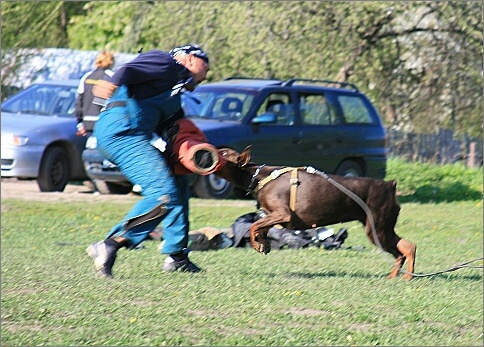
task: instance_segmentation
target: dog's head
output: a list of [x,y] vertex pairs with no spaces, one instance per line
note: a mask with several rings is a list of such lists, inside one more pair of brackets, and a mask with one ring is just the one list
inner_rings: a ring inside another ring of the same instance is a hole
[[249,145],[240,153],[230,148],[222,148],[218,149],[219,153],[219,155],[223,157],[227,162],[230,162],[240,167],[245,167],[250,162],[251,154],[250,152],[251,146]]
[[249,168],[250,156],[250,146],[247,146],[241,154],[230,148],[222,148],[218,149],[219,157],[226,163],[220,169],[215,172],[216,175],[229,181],[237,187],[246,190],[249,184],[252,174]]

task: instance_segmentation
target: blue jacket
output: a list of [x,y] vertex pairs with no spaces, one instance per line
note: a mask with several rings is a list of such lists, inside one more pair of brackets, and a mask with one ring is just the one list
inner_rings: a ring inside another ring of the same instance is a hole
[[130,96],[138,100],[150,98],[170,90],[178,84],[187,84],[191,79],[191,72],[173,58],[169,53],[157,50],[153,50],[141,54],[131,61],[127,63],[114,73],[111,82],[118,86],[127,85],[129,90]]

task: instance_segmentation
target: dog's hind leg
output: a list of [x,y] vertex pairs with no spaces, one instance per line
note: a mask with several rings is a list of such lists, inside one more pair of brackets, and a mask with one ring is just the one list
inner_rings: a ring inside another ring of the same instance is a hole
[[[392,277],[395,277],[405,261],[406,258],[407,262],[407,270],[402,277],[403,279],[408,280],[412,279],[413,277],[415,263],[416,251],[416,245],[402,238],[397,244],[397,249],[403,254],[401,264],[397,265],[398,259],[392,272],[389,277],[393,274],[395,275]],[[395,268],[399,265],[398,269]]]
[[395,278],[398,274],[404,263],[406,259],[407,258],[403,255],[400,255],[396,257],[392,270],[390,273],[387,278]]
[[393,278],[397,276],[404,264],[407,259],[407,270],[402,277],[403,279],[408,280],[413,278],[412,274],[414,270],[415,259],[416,253],[416,245],[404,239],[400,239],[395,246],[400,254],[399,255],[395,255],[396,259],[392,270],[388,277],[389,278]]
[[384,251],[389,253],[395,257],[395,261],[392,269],[387,278],[395,278],[398,274],[406,261],[408,261],[407,270],[402,279],[408,280],[414,277],[409,273],[413,272],[414,268],[416,249],[416,245],[404,239],[402,239],[394,232],[393,228],[381,229],[376,228],[376,235],[377,239],[376,241],[369,222],[366,223],[366,233],[371,242]]

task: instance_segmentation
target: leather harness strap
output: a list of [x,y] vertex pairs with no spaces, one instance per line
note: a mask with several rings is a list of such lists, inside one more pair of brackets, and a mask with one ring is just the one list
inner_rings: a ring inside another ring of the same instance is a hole
[[299,184],[298,175],[298,171],[303,168],[286,167],[284,168],[275,170],[268,176],[264,180],[259,181],[258,185],[256,189],[256,193],[260,191],[267,183],[279,177],[283,174],[287,172],[291,171],[290,186],[290,201],[289,203],[291,211],[291,220],[288,224],[288,228],[291,228],[292,220],[292,215],[295,213],[296,205],[297,188]]
[[297,187],[299,183],[298,176],[298,168],[294,168],[291,173],[291,177],[290,182],[291,186],[290,191],[290,208],[292,212],[295,212],[296,204],[296,199]]
[[259,182],[257,188],[255,192],[256,193],[262,189],[267,183],[273,180],[274,180],[283,174],[294,169],[298,170],[296,169],[298,168],[288,167],[284,167],[286,168],[278,169],[277,169],[271,172],[271,174],[264,179],[260,181]]

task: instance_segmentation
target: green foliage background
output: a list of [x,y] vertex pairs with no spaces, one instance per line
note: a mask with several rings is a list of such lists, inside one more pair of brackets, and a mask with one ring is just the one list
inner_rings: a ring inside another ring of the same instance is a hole
[[388,160],[386,180],[396,180],[399,193],[399,201],[404,202],[418,202],[422,203],[435,202],[450,202],[455,201],[478,200],[482,200],[483,184],[482,168],[467,168],[463,163],[440,165],[429,163],[423,163],[417,162],[411,163],[398,158],[391,158]]
[[387,125],[419,132],[431,132],[440,127],[450,128],[459,133],[467,132],[472,136],[482,136],[482,90],[483,4],[477,1],[360,1],[356,2],[342,1],[103,1],[81,2],[62,1],[24,2],[2,1],[2,47],[15,49],[25,47],[66,47],[76,49],[113,50],[118,52],[135,53],[141,48],[169,50],[175,45],[197,41],[209,54],[213,65],[208,80],[216,80],[234,75],[283,79],[293,77],[347,81],[355,83],[375,102]]

